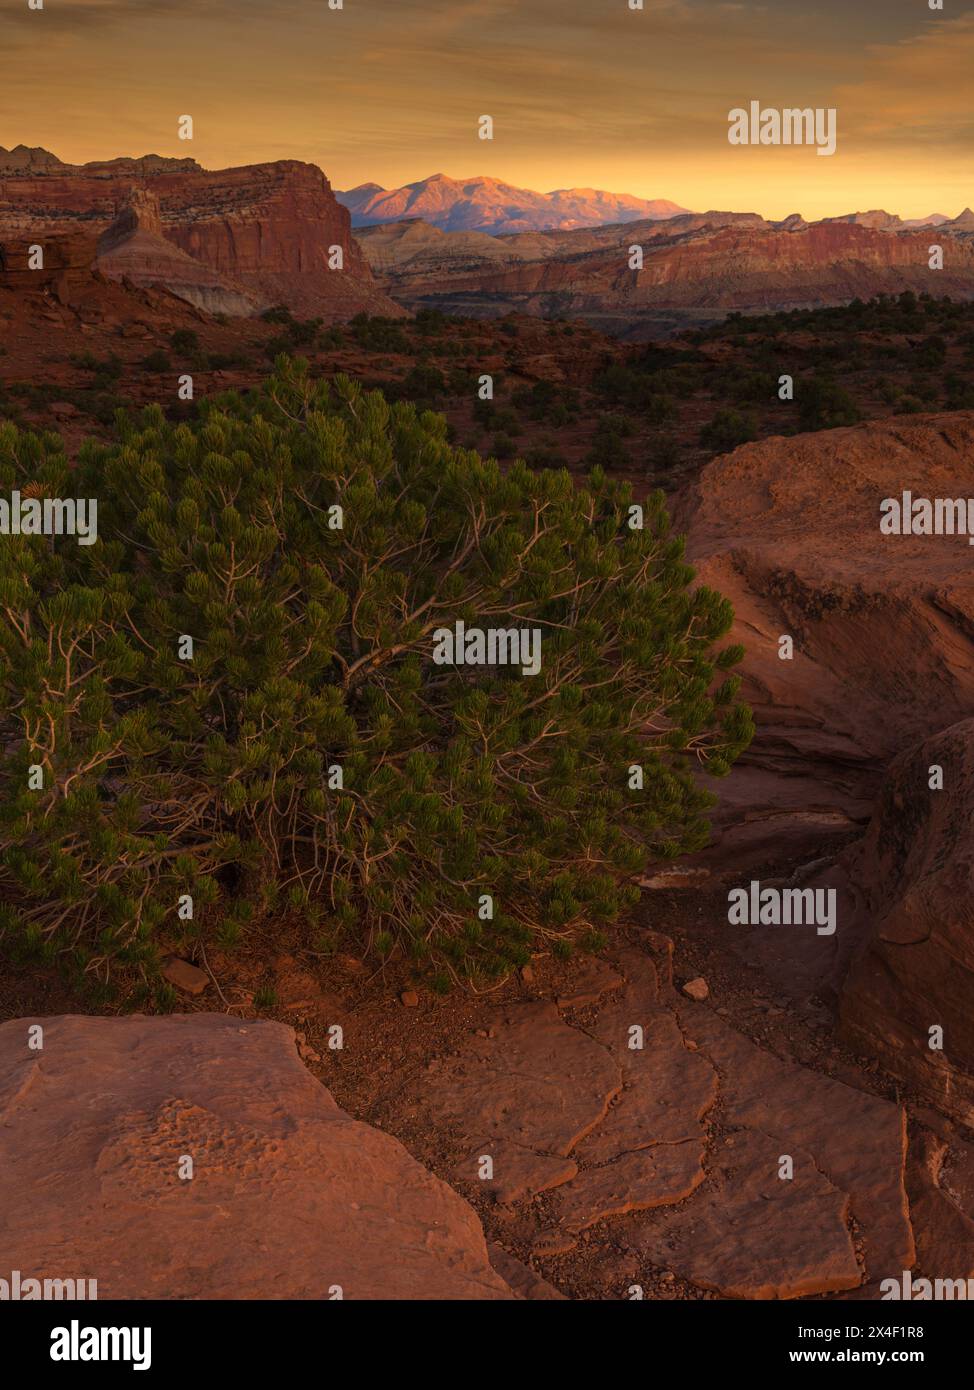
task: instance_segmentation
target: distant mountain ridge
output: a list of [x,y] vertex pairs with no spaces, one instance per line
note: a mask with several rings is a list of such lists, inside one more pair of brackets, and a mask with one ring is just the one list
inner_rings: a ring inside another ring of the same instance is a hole
[[350,190],[335,192],[336,199],[351,211],[353,228],[417,217],[444,231],[473,231],[499,235],[542,230],[569,230],[640,220],[664,219],[688,210],[667,199],[647,200],[630,195],[585,188],[558,189],[545,194],[527,190],[484,175],[458,181],[440,173],[390,191],[374,183],[366,183]]

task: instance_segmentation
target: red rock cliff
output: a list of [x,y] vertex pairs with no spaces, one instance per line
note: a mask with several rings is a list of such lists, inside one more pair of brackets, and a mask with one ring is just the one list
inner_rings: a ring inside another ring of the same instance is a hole
[[[19,156],[17,161],[0,161],[0,241],[63,234],[67,229],[103,233],[137,187],[147,185],[159,200],[161,236],[203,265],[249,290],[261,306],[282,303],[297,313],[336,321],[361,312],[396,315],[403,313],[376,285],[368,266],[351,234],[349,213],[335,201],[329,182],[316,166],[291,160],[218,171],[206,171],[190,160],[164,160],[155,156],[82,166],[70,166]],[[328,269],[329,247],[342,247],[344,269]],[[165,284],[164,263],[158,280]]]

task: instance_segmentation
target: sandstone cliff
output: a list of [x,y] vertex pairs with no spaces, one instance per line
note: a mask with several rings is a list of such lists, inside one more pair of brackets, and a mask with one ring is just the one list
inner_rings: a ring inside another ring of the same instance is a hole
[[[338,322],[361,312],[399,316],[403,313],[375,284],[371,271],[351,235],[349,213],[336,202],[327,179],[317,167],[291,160],[218,171],[206,171],[191,160],[164,160],[156,156],[73,167],[15,151],[6,163],[0,157],[0,242],[43,239],[82,229],[94,237],[108,230],[137,187],[147,187],[158,204],[158,224],[150,232],[217,274],[216,286],[226,279],[261,308],[281,302],[299,315]],[[143,239],[129,250],[128,258],[144,280],[152,274],[151,251],[157,253],[156,282],[167,285],[166,272],[176,273],[171,288],[196,284],[183,261],[174,260],[164,247]],[[343,269],[329,269],[330,247],[342,248]]]
[[208,312],[245,317],[256,313],[262,303],[260,297],[247,292],[242,285],[208,267],[204,262],[187,254],[163,236],[158,199],[153,191],[134,186],[116,219],[98,240],[96,266],[105,276],[145,287],[162,285],[172,293]]
[[[965,298],[974,297],[974,243],[962,217],[937,229],[904,229],[892,218],[889,230],[840,219],[808,225],[798,216],[773,224],[755,215],[714,212],[580,230],[491,237],[478,233],[445,233],[413,221],[359,230],[356,234],[383,288],[408,307],[438,306],[448,311],[491,316],[511,311],[584,317],[624,336],[644,325],[717,321],[730,311],[762,312],[839,303],[907,290]],[[944,247],[944,269],[929,269],[929,248],[935,241]],[[630,246],[643,247],[643,269],[630,267]]]

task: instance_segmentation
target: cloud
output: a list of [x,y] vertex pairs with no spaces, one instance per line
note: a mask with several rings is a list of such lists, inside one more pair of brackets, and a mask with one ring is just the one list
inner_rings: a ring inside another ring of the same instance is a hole
[[964,143],[969,149],[974,120],[971,116],[969,92],[974,63],[974,13],[945,21],[918,36],[892,44],[873,44],[862,54],[861,75],[837,87],[835,99],[846,128],[858,139],[903,145]]

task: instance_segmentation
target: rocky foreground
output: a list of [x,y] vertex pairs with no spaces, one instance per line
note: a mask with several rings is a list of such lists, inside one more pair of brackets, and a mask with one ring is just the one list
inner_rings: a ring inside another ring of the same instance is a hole
[[394,1139],[352,1119],[305,1070],[294,1048],[292,1031],[270,1021],[242,1023],[218,1014],[105,1020],[71,1017],[11,1021],[0,1027],[0,1156],[7,1179],[0,1188],[0,1229],[6,1265],[28,1276],[96,1279],[99,1298],[357,1299],[510,1298],[510,1288],[490,1267],[480,1223],[462,1198],[416,1163]]

